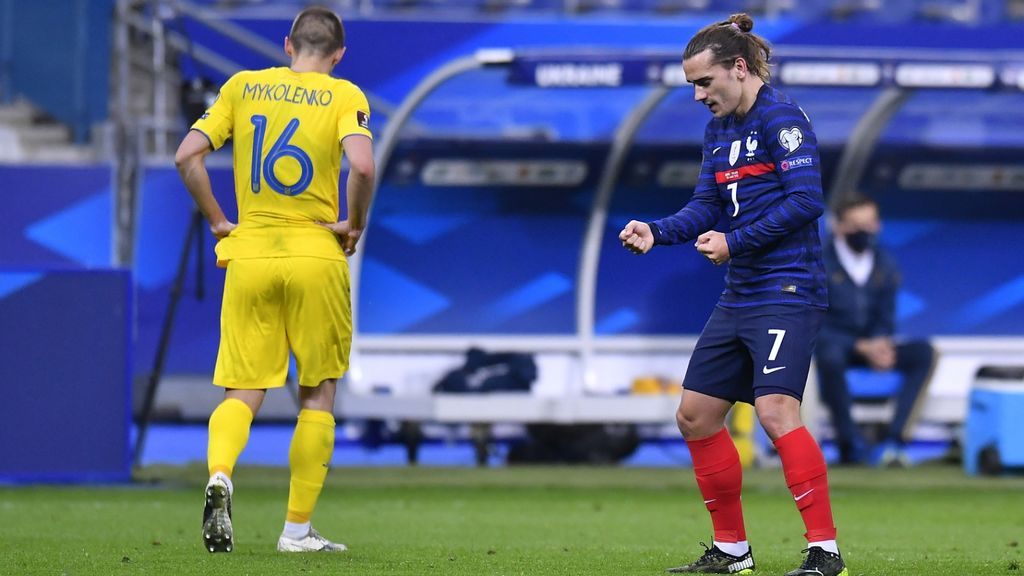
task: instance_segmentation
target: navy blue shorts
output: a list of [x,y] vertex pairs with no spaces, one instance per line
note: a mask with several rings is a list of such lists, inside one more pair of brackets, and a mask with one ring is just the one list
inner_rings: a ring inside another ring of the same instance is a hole
[[737,308],[715,307],[698,341],[690,360],[683,384],[686,389],[733,402],[741,401],[753,404],[754,398],[771,394],[785,394],[801,400],[806,383],[811,360],[824,311],[820,308],[790,304],[780,304]]

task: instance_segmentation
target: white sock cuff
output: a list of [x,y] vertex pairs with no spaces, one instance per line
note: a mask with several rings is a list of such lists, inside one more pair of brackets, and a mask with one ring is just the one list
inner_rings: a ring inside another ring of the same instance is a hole
[[739,542],[732,543],[732,542],[727,543],[723,542],[713,541],[713,545],[723,552],[732,556],[738,557],[747,553],[750,548],[748,542],[744,540]]
[[813,547],[819,547],[823,549],[828,552],[835,554],[839,554],[839,552],[836,540],[825,540],[827,541],[808,542],[808,548]]
[[309,534],[311,527],[311,522],[299,523],[295,523],[286,521],[284,526],[283,535],[288,538],[295,540],[298,540],[303,538]]

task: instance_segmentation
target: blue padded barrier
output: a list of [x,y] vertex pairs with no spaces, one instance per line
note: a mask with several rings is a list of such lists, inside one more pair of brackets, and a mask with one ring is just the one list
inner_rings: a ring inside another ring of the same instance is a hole
[[130,431],[131,421],[130,382],[132,291],[131,274],[126,270],[98,270],[27,268],[0,268],[0,377],[4,398],[0,405],[0,481],[35,482],[127,481],[130,477]]

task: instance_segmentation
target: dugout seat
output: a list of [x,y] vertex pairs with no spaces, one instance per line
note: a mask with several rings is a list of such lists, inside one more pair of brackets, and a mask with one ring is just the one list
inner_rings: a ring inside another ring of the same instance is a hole
[[862,429],[866,440],[872,442],[880,439],[891,419],[896,397],[903,385],[903,375],[895,371],[878,371],[865,367],[848,368],[845,373],[848,387],[851,396],[854,419]]
[[903,377],[901,373],[894,371],[878,371],[863,367],[849,368],[845,373],[849,390],[854,401],[885,401],[895,396],[901,390],[903,383]]

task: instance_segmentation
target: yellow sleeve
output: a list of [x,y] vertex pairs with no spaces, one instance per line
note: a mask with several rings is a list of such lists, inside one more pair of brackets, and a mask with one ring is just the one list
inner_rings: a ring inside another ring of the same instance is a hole
[[362,91],[353,85],[352,89],[353,93],[344,106],[340,113],[338,120],[338,141],[342,140],[349,135],[360,134],[372,138],[372,134],[369,127],[370,108],[367,100]]
[[232,102],[235,96],[234,91],[236,75],[231,77],[221,88],[217,97],[212,106],[192,125],[191,129],[199,131],[206,136],[214,150],[219,149],[226,141],[232,137],[233,125]]

